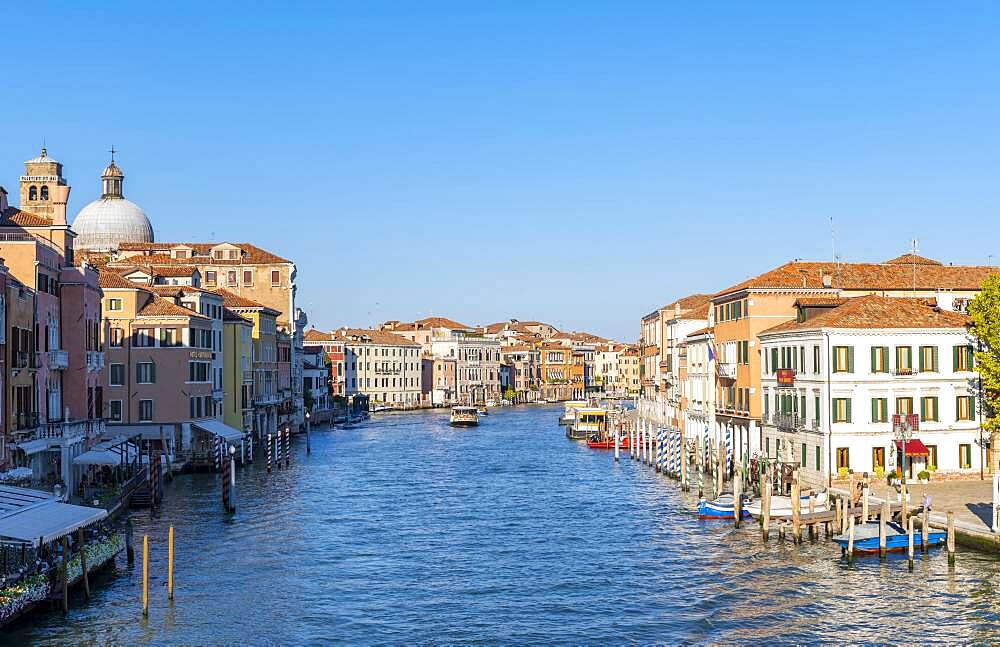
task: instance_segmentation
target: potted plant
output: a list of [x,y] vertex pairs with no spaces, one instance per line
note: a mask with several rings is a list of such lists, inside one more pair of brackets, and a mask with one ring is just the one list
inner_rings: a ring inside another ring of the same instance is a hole
[[881,466],[876,466],[874,470],[874,474],[877,479],[879,479],[883,478],[885,474],[885,469]]
[[929,471],[925,469],[920,471],[917,475],[918,480],[923,484],[927,484],[931,475]]
[[888,484],[895,487],[900,485],[901,481],[901,475],[900,470],[896,469],[889,473],[888,478]]
[[848,475],[849,471],[848,467],[840,467],[838,470],[840,480],[841,479],[846,479]]

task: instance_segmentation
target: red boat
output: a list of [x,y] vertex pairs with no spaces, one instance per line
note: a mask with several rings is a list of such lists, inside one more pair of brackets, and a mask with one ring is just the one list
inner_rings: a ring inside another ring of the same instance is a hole
[[[588,447],[594,449],[614,449],[615,445],[614,438],[605,438],[607,439],[599,440],[589,439],[587,443]],[[629,448],[630,444],[629,436],[620,437],[619,444],[619,448],[624,450]]]

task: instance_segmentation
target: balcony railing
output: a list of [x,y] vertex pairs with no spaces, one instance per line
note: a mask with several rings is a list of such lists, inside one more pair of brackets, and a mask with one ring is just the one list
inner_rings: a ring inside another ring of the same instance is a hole
[[254,382],[254,372],[251,370],[243,370],[242,373],[242,378],[243,382]]
[[38,368],[39,362],[38,352],[33,352],[19,351],[13,355],[13,369],[34,369]]
[[30,429],[37,427],[39,420],[39,416],[37,412],[22,412],[11,415],[15,431]]
[[92,372],[95,372],[103,370],[105,366],[105,355],[103,351],[87,351],[86,356],[87,369]]
[[37,438],[69,438],[78,436],[93,437],[100,437],[105,431],[105,421],[100,419],[93,419],[89,420],[83,420],[63,422],[48,422],[39,424],[35,434]]
[[731,362],[716,362],[717,373],[721,378],[736,380],[737,367],[735,363]]
[[917,372],[912,368],[895,368],[889,372],[894,376],[914,376]]
[[56,370],[64,370],[68,368],[69,361],[68,352],[65,350],[50,350],[48,353],[48,362],[49,368]]
[[277,404],[282,399],[276,394],[255,394],[252,398],[253,403],[256,405],[268,405]]
[[796,431],[805,428],[807,420],[803,417],[792,413],[773,413],[771,419],[773,424],[781,430],[788,431]]

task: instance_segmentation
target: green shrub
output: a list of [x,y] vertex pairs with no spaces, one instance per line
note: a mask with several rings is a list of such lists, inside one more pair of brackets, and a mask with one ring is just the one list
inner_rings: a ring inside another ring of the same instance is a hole
[[917,478],[920,480],[929,480],[931,475],[931,473],[927,470],[922,470],[917,474]]

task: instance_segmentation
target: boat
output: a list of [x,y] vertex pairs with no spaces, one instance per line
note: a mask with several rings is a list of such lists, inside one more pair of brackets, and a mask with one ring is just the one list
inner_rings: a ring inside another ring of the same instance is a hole
[[479,413],[475,407],[467,406],[457,406],[452,407],[449,421],[451,426],[461,427],[462,426],[477,426],[479,422]]
[[582,408],[577,411],[576,421],[568,427],[566,433],[567,437],[573,440],[588,440],[594,436],[601,438],[607,436],[608,425],[607,414],[607,410],[596,408]]
[[393,407],[386,405],[377,405],[370,410],[375,413],[393,410]]
[[[590,449],[615,449],[615,442],[614,437],[606,437],[602,438],[595,435],[588,439],[587,444]],[[619,440],[619,449],[624,450],[629,448],[630,444],[630,440],[628,436],[622,436]]]
[[[723,493],[712,501],[704,500],[699,501],[698,511],[700,519],[734,519],[734,495],[731,493]],[[741,518],[746,519],[750,518],[751,516],[746,506],[749,504],[748,498],[744,496],[744,506],[741,512]]]
[[[879,550],[879,522],[875,521],[854,525],[854,553],[867,554],[877,554]],[[909,542],[907,530],[900,524],[895,522],[887,522],[886,527],[886,551],[907,551]],[[928,546],[939,546],[946,543],[947,532],[928,532]],[[845,532],[836,536],[832,539],[841,546],[843,552],[846,553],[849,543],[849,534]],[[920,532],[916,531],[914,535],[914,546],[919,548],[921,540]]]
[[[792,516],[791,497],[787,496],[774,495],[770,499],[770,517]],[[815,512],[824,512],[829,510],[829,501],[827,492],[819,492],[815,497]],[[745,507],[754,518],[761,517],[761,509],[762,503],[761,499],[757,499]],[[804,514],[809,511],[809,495],[800,496],[800,513]]]
[[583,401],[574,401],[567,401],[564,406],[565,406],[564,414],[560,417],[559,422],[560,425],[565,426],[571,425],[575,422],[577,413],[578,410],[587,406],[589,402]]
[[487,410],[487,405],[483,404],[482,404],[477,407],[475,407],[477,410],[479,415],[482,416],[489,415],[488,408]]

